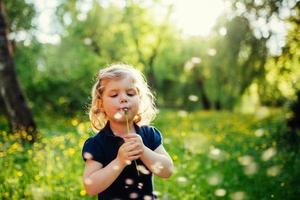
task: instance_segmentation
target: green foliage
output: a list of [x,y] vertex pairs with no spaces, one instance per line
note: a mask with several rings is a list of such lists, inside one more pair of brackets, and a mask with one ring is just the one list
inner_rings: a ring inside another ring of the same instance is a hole
[[6,17],[7,23],[10,27],[10,31],[15,32],[20,31],[29,30],[33,27],[32,20],[35,16],[36,12],[32,3],[28,3],[28,1],[24,0],[18,0],[17,5],[16,7],[16,2],[8,0],[4,0],[5,6]]
[[[153,90],[158,95],[158,104],[165,107],[175,107],[189,110],[206,109],[223,109],[234,110],[241,102],[241,97],[247,96],[252,85],[258,86],[257,93],[262,104],[270,106],[281,106],[294,97],[295,92],[299,86],[299,57],[298,46],[299,25],[297,16],[299,4],[286,5],[280,1],[271,2],[261,1],[261,5],[255,1],[232,1],[236,11],[231,17],[225,15],[221,16],[214,29],[208,37],[183,37],[179,30],[170,21],[170,14],[173,6],[168,7],[159,1],[127,1],[121,6],[110,1],[106,4],[101,1],[68,1],[62,0],[57,3],[56,18],[59,22],[60,44],[41,44],[35,39],[33,26],[35,11],[32,4],[23,1],[17,6],[13,6],[11,1],[7,1],[7,9],[12,31],[25,30],[29,37],[24,41],[15,41],[15,60],[19,78],[32,107],[35,112],[54,111],[59,111],[63,114],[71,114],[85,109],[89,102],[90,89],[96,72],[107,64],[118,62],[128,63],[134,65],[144,73]],[[250,25],[257,19],[250,19],[247,13],[259,17],[266,11],[266,18],[270,18],[273,13],[277,15],[282,6],[290,6],[296,14],[288,20],[291,25],[282,55],[274,58],[269,56],[266,44],[271,35],[257,36],[257,30]],[[162,17],[158,18],[153,11],[156,6],[161,6],[163,13]],[[246,9],[242,13],[238,13],[238,7],[244,4]]]
[[[215,199],[219,198],[230,199],[297,199],[299,195],[299,175],[300,160],[297,152],[290,152],[287,148],[281,137],[276,137],[285,131],[284,118],[281,112],[275,112],[270,116],[263,119],[258,115],[244,115],[227,112],[202,112],[188,113],[184,111],[177,112],[163,110],[154,123],[163,133],[165,147],[174,160],[175,170],[172,176],[166,180],[155,177],[155,190],[161,199]],[[5,132],[1,131],[0,150],[0,164],[3,168],[0,173],[0,199],[94,199],[86,195],[82,182],[82,173],[84,165],[81,155],[81,150],[83,143],[92,133],[88,122],[78,118],[66,119],[58,117],[52,118],[48,116],[43,116],[37,120],[42,130],[43,138],[32,147],[22,147],[18,142],[21,137],[26,137],[26,135],[9,135]]]

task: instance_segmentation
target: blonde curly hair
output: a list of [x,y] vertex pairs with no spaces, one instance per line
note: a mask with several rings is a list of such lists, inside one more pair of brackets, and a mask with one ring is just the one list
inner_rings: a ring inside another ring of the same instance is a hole
[[130,65],[124,64],[113,64],[102,69],[97,73],[96,82],[92,88],[91,94],[92,100],[89,111],[89,117],[91,121],[92,127],[95,131],[99,131],[104,127],[108,120],[106,115],[100,108],[101,101],[104,88],[103,81],[128,77],[132,78],[133,82],[137,89],[139,94],[140,101],[138,113],[134,118],[134,122],[140,125],[149,125],[151,121],[155,118],[157,111],[155,104],[155,98],[150,89],[147,83],[145,78],[141,72]]

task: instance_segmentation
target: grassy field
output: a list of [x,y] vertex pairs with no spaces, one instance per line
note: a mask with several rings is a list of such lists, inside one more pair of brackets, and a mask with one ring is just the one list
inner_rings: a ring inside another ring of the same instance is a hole
[[[171,178],[167,179],[161,179],[155,176],[155,190],[161,199],[187,200],[224,199],[240,200],[247,199],[259,200],[276,199],[300,199],[300,159],[296,151],[291,149],[284,135],[286,129],[284,123],[284,113],[276,112],[270,116],[237,114],[226,112],[200,112],[188,113],[184,111],[161,111],[154,124],[164,134],[164,145],[174,160],[175,170]],[[84,164],[80,154],[83,143],[92,133],[87,122],[78,118],[71,119],[43,117],[37,120],[42,134],[42,139],[31,148],[21,146],[18,141],[20,136],[7,134],[4,130],[0,132],[0,199],[18,200],[23,199],[97,199],[86,195],[82,183],[82,173]],[[5,126],[0,121],[1,130]]]

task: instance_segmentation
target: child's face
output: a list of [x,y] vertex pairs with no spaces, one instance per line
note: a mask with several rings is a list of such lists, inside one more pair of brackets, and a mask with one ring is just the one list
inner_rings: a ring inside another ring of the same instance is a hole
[[[119,122],[126,122],[126,119],[124,115],[124,109],[127,108],[128,110],[128,119],[131,121],[138,112],[139,106],[139,96],[138,91],[130,77],[123,77],[125,78],[116,79],[104,80],[103,82],[104,90],[102,94],[102,108],[110,121]],[[121,114],[115,114],[119,112]]]

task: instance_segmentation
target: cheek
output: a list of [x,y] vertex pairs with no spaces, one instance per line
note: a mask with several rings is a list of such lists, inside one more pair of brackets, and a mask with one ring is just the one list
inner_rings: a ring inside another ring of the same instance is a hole
[[115,104],[113,99],[109,99],[105,98],[103,100],[103,108],[106,109],[111,107]]

